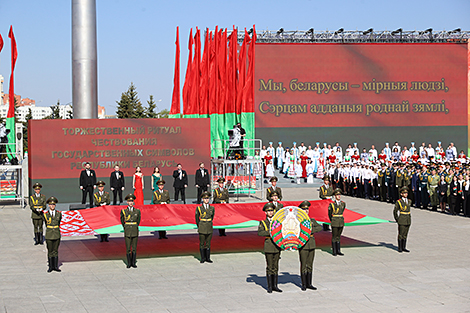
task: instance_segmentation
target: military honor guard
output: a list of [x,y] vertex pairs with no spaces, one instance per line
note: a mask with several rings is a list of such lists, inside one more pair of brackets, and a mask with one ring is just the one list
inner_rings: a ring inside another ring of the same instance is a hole
[[201,195],[203,203],[196,208],[195,217],[198,230],[199,238],[199,242],[200,252],[201,258],[200,263],[206,262],[210,263],[214,262],[210,259],[210,252],[211,242],[213,231],[213,221],[215,210],[213,206],[209,205],[210,198],[211,196],[209,192],[205,192]]
[[[105,182],[101,181],[97,182],[98,191],[94,193],[94,205],[97,207],[107,205],[109,205],[111,201],[110,199],[110,195],[108,192],[104,191]],[[107,241],[108,243],[109,239],[108,241],[109,234],[100,234],[100,242]]]
[[54,197],[50,197],[47,201],[49,208],[50,209],[43,213],[43,218],[46,225],[46,234],[45,236],[48,253],[48,259],[49,267],[47,271],[49,273],[53,271],[62,272],[58,267],[58,250],[60,243],[61,236],[60,229],[60,224],[62,216],[61,212],[55,210],[58,199]]
[[[221,177],[217,180],[218,184],[218,188],[214,189],[213,194],[213,203],[217,204],[228,203],[229,203],[229,194],[228,190],[224,187],[225,179]],[[225,229],[219,229],[219,236],[226,236]]]
[[278,178],[274,176],[270,178],[271,187],[267,188],[266,197],[266,198],[268,201],[272,201],[272,193],[275,192],[278,194],[278,199],[281,200],[282,200],[282,192],[281,188],[276,186],[278,181]]
[[381,167],[382,168],[377,171],[377,181],[379,189],[379,198],[381,202],[386,202],[387,200],[387,188],[386,179],[387,173],[386,164],[382,162]]
[[[158,189],[154,191],[153,196],[153,204],[170,204],[170,195],[168,190],[164,190],[165,181],[162,179],[157,182],[158,188]],[[158,231],[159,235],[159,239],[168,239],[167,235],[166,237],[166,232],[167,231],[163,230],[162,231]]]
[[32,212],[31,217],[33,225],[33,230],[35,237],[35,241],[34,245],[43,244],[43,212],[46,208],[46,197],[40,193],[42,186],[41,184],[36,182],[33,186],[34,194],[30,196],[29,201],[29,205]]
[[440,179],[439,175],[436,174],[436,171],[434,167],[431,171],[431,175],[429,176],[428,177],[428,183],[427,187],[430,199],[431,205],[433,211],[437,211],[437,207],[439,203],[437,189]]
[[128,204],[126,208],[121,211],[120,215],[121,223],[123,227],[124,231],[124,235],[126,247],[127,263],[127,268],[134,267],[132,268],[137,268],[136,263],[136,254],[137,242],[139,234],[139,227],[141,219],[141,214],[140,210],[134,207],[134,202],[136,198],[133,194],[128,194],[125,198]]
[[279,202],[279,196],[277,192],[272,192],[271,196],[271,200],[272,199],[270,203],[272,203],[274,207],[274,211],[275,213],[285,206],[283,204]]
[[270,202],[264,205],[263,210],[266,214],[266,219],[261,221],[258,228],[258,235],[265,237],[264,247],[263,250],[265,255],[266,261],[267,292],[272,294],[272,291],[281,292],[283,291],[278,288],[278,278],[279,262],[281,249],[275,244],[270,235],[270,228],[275,209],[273,204]]
[[330,180],[329,177],[325,176],[323,180],[324,182],[324,183],[320,188],[319,193],[319,197],[322,199],[327,199],[327,198],[332,196],[333,194],[333,189],[330,184]]
[[[302,285],[301,290],[304,291],[308,289],[316,290],[317,288],[312,285],[313,269],[313,264],[315,253],[316,244],[315,243],[314,233],[321,231],[323,227],[314,219],[312,218],[310,219],[312,228],[310,237],[306,243],[299,249],[299,253],[301,272],[301,279]],[[299,206],[308,216],[309,212],[309,208],[311,204],[309,201],[305,200]]]
[[328,211],[328,215],[331,223],[332,231],[332,248],[333,256],[340,255],[340,256],[345,255],[341,251],[340,241],[342,232],[344,227],[344,220],[343,213],[346,207],[345,202],[341,201],[341,191],[338,187],[334,192],[334,201],[329,204]]
[[395,203],[394,212],[393,210],[395,220],[398,225],[398,252],[410,252],[406,248],[407,235],[411,224],[411,202],[408,198],[408,193],[409,191],[407,187],[403,187],[401,190],[401,199]]

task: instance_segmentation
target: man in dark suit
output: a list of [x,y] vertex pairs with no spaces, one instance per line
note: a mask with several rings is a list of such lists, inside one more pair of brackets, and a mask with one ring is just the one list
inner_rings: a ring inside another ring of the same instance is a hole
[[201,196],[203,192],[207,191],[210,186],[210,182],[208,170],[204,168],[204,164],[202,161],[199,165],[199,169],[197,171],[196,169],[195,180],[195,185],[197,189],[197,204],[201,204]]
[[82,204],[86,204],[86,200],[87,194],[89,195],[90,207],[91,209],[93,206],[93,191],[96,187],[96,175],[95,171],[91,168],[90,162],[86,162],[85,165],[85,169],[81,171],[80,178],[80,188],[82,191]]
[[177,168],[178,169],[173,172],[174,182],[173,186],[175,190],[175,201],[178,201],[179,192],[180,193],[184,204],[186,204],[185,197],[185,188],[187,187],[188,183],[188,179],[186,171],[182,169],[182,165],[179,163],[178,165],[177,163]]
[[110,178],[110,188],[113,192],[113,205],[117,205],[117,197],[119,194],[119,201],[120,205],[123,202],[122,197],[122,192],[125,188],[125,182],[123,173],[120,169],[118,165],[116,165],[113,172],[111,173]]

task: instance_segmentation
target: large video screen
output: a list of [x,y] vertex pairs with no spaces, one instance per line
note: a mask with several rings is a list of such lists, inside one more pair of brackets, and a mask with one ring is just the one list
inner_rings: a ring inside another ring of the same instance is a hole
[[468,48],[467,44],[444,43],[408,44],[383,44],[379,43],[351,44],[276,44],[258,44],[256,48],[255,89],[255,116],[257,135],[279,134],[286,138],[280,128],[306,128],[317,127],[338,128],[358,127],[362,135],[368,137],[363,129],[369,127],[419,127],[414,131],[425,132],[430,127],[442,126],[449,127],[464,126],[466,131],[468,121],[467,102]]

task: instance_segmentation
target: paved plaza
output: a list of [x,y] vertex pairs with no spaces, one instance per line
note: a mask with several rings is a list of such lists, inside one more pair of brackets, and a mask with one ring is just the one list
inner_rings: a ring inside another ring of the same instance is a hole
[[[284,292],[268,294],[266,290],[265,261],[262,253],[263,239],[256,236],[256,229],[229,230],[225,238],[214,233],[212,256],[213,264],[200,264],[198,260],[198,242],[196,230],[169,232],[169,240],[159,240],[153,233],[141,232],[137,254],[137,269],[125,269],[125,248],[122,234],[112,234],[109,243],[99,243],[97,237],[62,237],[59,253],[60,272],[47,273],[47,259],[45,246],[34,246],[29,207],[22,209],[17,205],[2,205],[0,209],[0,312],[248,312],[470,312],[470,219],[412,208],[412,223],[407,246],[411,253],[397,253],[397,225],[393,223],[364,226],[345,227],[342,243],[343,256],[332,257],[330,245],[331,232],[322,231],[316,235],[318,248],[315,255],[313,284],[318,287],[317,291],[300,291],[300,282],[298,253],[288,251],[281,254],[279,286]],[[349,209],[378,218],[393,220],[393,206],[375,201],[343,197]],[[317,186],[300,185],[289,189],[283,182],[284,200],[318,199]],[[260,201],[243,197],[241,201]]]

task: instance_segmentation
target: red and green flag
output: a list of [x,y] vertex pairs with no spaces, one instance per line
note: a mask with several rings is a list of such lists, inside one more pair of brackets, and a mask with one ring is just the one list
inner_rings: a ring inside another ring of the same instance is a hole
[[6,129],[10,130],[8,135],[7,154],[10,159],[14,157],[16,153],[15,126],[15,105],[14,82],[14,71],[17,58],[17,48],[12,26],[10,28],[9,35],[8,35],[11,41],[11,71],[9,87],[9,106],[7,114],[6,123]]
[[176,46],[175,61],[174,82],[174,86],[173,90],[171,110],[170,111],[169,118],[179,118],[181,117],[180,110],[180,56],[179,33],[179,27],[177,27],[176,42],[175,41]]

